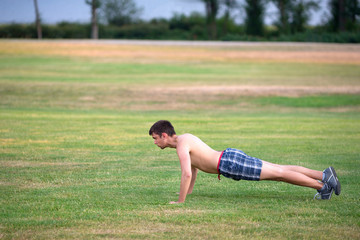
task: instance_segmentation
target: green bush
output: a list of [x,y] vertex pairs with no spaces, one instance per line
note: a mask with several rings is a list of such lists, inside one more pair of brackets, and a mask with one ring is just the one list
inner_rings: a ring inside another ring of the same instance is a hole
[[[134,24],[121,26],[103,25],[99,25],[99,37],[103,39],[138,39],[181,40],[208,40],[207,30],[204,17],[194,12],[189,18],[184,15],[175,15],[171,20],[161,19],[154,19],[148,22],[141,22]],[[276,27],[267,26],[263,37],[245,35],[245,30],[243,25],[237,25],[232,21],[228,21],[226,32],[222,28],[224,25],[224,19],[217,20],[218,40],[227,41],[278,41],[301,42],[317,42],[340,43],[360,43],[360,35],[359,31],[335,33],[337,32],[328,32],[326,28],[322,26],[318,27],[309,27],[306,32],[285,35],[280,33]],[[91,34],[91,28],[90,24],[71,23],[67,22],[62,22],[55,25],[42,25],[43,38],[58,39],[56,38],[67,39],[83,39],[90,38]],[[37,38],[36,28],[34,24],[7,24],[5,25],[0,25],[0,38]]]
[[58,24],[57,25],[57,30],[61,36],[61,38],[89,38],[91,35],[91,28],[89,24],[82,24],[63,22]]
[[281,41],[287,41],[306,42],[318,42],[339,43],[360,43],[360,33],[350,32],[333,33],[325,32],[320,33],[312,32],[306,32],[304,33],[298,33],[291,35],[281,35],[277,38],[276,38],[272,40]]
[[9,24],[7,25],[0,25],[0,38],[36,38],[36,29],[34,25],[26,24]]

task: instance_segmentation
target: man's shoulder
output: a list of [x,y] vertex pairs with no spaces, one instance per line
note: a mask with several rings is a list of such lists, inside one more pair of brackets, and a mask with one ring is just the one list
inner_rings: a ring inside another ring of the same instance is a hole
[[178,138],[178,147],[192,148],[190,147],[193,145],[197,138],[193,135],[189,133],[184,133],[186,134],[179,135]]
[[196,136],[190,133],[185,133],[183,134],[178,136],[178,137],[183,138],[191,138]]
[[184,143],[182,144],[189,143],[194,142],[194,141],[199,139],[194,135],[189,133],[184,133],[186,134],[179,135],[178,138],[179,143]]

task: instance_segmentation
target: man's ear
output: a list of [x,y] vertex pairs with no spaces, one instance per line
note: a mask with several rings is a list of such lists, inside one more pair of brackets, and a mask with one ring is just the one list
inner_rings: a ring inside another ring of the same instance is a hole
[[162,133],[161,136],[161,138],[165,138],[169,136],[168,135],[167,133]]

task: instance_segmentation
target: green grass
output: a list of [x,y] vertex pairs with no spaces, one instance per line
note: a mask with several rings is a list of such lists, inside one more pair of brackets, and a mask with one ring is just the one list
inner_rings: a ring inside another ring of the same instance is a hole
[[[340,235],[349,239],[359,236],[358,184],[359,178],[358,161],[359,157],[359,115],[343,116],[339,114],[280,114],[276,116],[236,114],[220,117],[213,114],[182,113],[177,116],[166,112],[97,112],[22,110],[8,110],[1,113],[2,150],[1,155],[1,225],[4,236],[15,238],[96,238],[100,237],[149,238],[165,238],[169,237],[196,238],[197,233],[201,233],[203,238],[216,238],[224,235],[230,238],[274,238],[304,238],[321,237],[324,230],[334,238]],[[199,174],[195,190],[183,206],[173,206],[166,204],[172,200],[176,200],[179,180],[179,166],[174,150],[158,150],[146,132],[153,121],[161,117],[171,119],[180,132],[192,132],[208,142],[214,148],[220,150],[228,146],[238,147],[255,156],[282,164],[298,164],[321,170],[331,164],[336,168],[343,187],[341,195],[325,202],[313,201],[314,190],[273,182],[236,182],[224,178],[219,182],[215,175]]]
[[[212,84],[246,84],[247,79],[256,84],[267,86],[281,84],[285,86],[308,86],[311,79],[322,79],[312,85],[320,86],[324,83],[334,86],[359,85],[358,66],[320,65],[321,70],[305,65],[309,72],[304,74],[294,63],[283,67],[277,63],[263,63],[257,66],[253,63],[221,64],[214,70],[207,62],[192,66],[180,64],[148,64],[96,63],[94,59],[69,59],[53,57],[28,59],[14,56],[0,62],[0,239],[243,239],[360,239],[359,185],[360,179],[360,125],[359,96],[355,94],[332,95],[328,94],[308,95],[297,97],[273,96],[252,96],[212,94],[194,98],[190,96],[174,96],[170,93],[152,94],[152,80],[165,86],[169,81],[171,86],[200,85],[207,81]],[[275,182],[232,181],[223,177],[218,182],[217,175],[199,173],[193,194],[189,195],[185,204],[173,206],[167,203],[177,199],[180,177],[180,169],[175,149],[157,149],[148,133],[149,127],[158,119],[167,119],[173,122],[178,134],[190,132],[198,136],[216,150],[232,147],[239,148],[251,155],[274,163],[299,165],[321,170],[331,165],[335,167],[342,185],[342,193],[328,201],[312,201],[316,190]],[[174,98],[181,103],[180,107],[164,104]],[[143,85],[148,91],[135,89]],[[241,72],[245,73],[241,78],[234,77]],[[276,65],[281,71],[270,70]],[[291,71],[290,82],[285,81]],[[149,93],[145,97],[138,93]],[[307,73],[309,79],[302,79]]]
[[311,86],[342,85],[357,85],[360,72],[358,65],[352,64],[324,64],[269,62],[271,63],[253,62],[227,63],[178,63],[174,64],[170,63],[163,64],[155,63],[131,63],[99,62],[80,59],[73,59],[54,57],[42,57],[36,56],[26,57],[0,56],[1,81],[35,82],[92,83],[119,83],[127,85],[163,85],[204,84],[212,85],[215,84],[225,84],[260,85],[282,85],[291,86],[302,85]]
[[343,95],[341,94],[337,94],[333,95],[321,95],[309,96],[289,97],[279,96],[257,97],[238,97],[230,99],[213,101],[213,103],[220,106],[226,105],[231,106],[238,105],[243,103],[247,103],[255,105],[259,107],[266,107],[273,106],[293,108],[330,108],[351,107],[360,106],[360,95],[354,94]]
[[356,106],[360,106],[360,95],[323,95],[319,96],[315,96],[295,97],[265,97],[256,99],[255,101],[260,104],[265,105],[269,105],[269,104],[281,106],[292,107],[307,107],[314,108],[335,107]]

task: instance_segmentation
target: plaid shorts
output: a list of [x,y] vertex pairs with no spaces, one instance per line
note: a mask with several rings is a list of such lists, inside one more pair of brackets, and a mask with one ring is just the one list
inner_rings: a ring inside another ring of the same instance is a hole
[[259,181],[262,167],[262,160],[254,157],[249,156],[240,150],[231,148],[227,148],[221,155],[219,160],[218,167],[218,173],[225,177],[233,179],[238,181],[242,179],[245,180],[250,180]]

